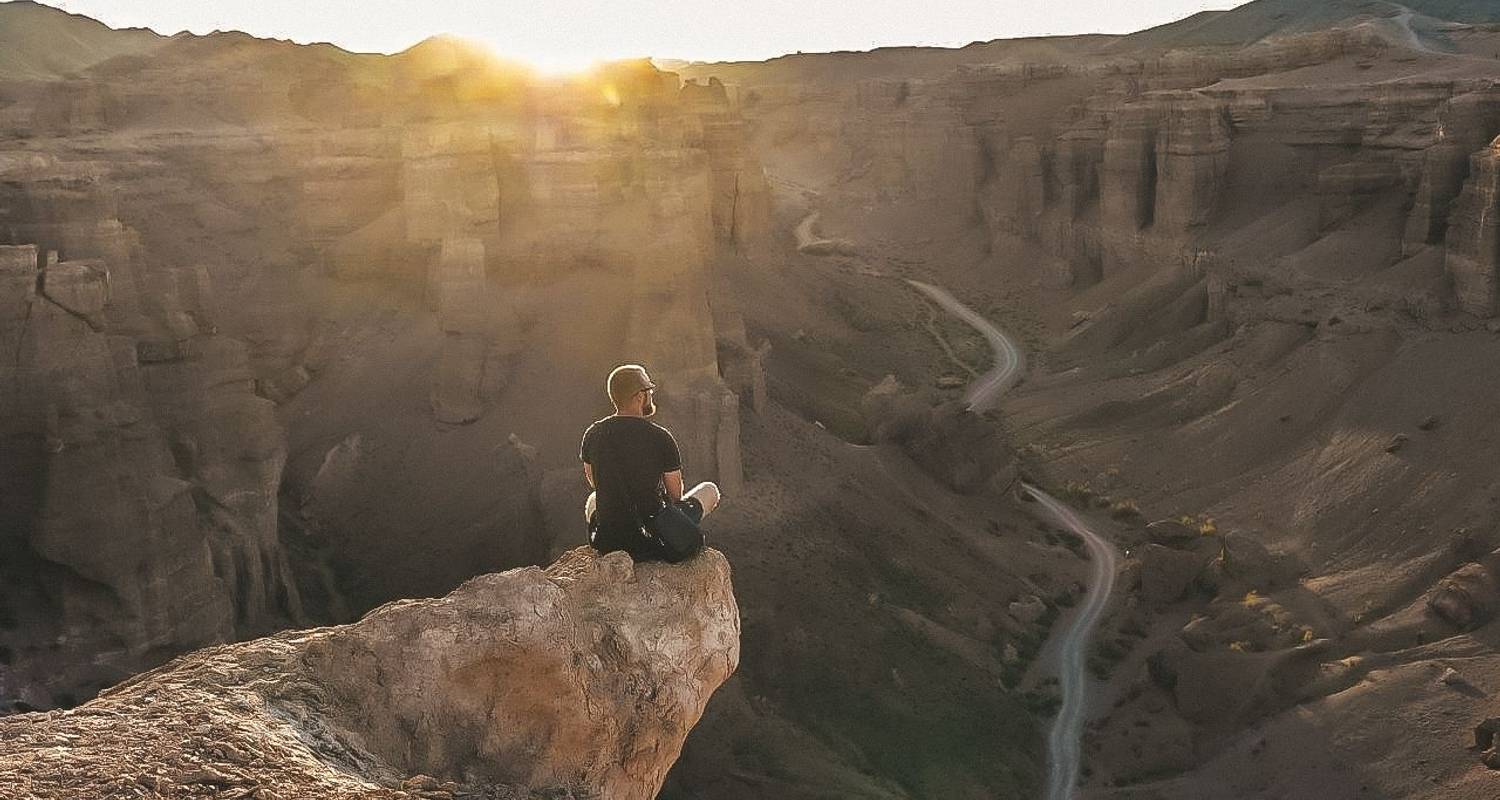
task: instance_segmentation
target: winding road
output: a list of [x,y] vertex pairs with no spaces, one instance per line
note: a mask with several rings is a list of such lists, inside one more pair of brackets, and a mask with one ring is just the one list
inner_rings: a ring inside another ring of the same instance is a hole
[[[1085,540],[1093,571],[1085,600],[1059,640],[1059,677],[1061,704],[1048,735],[1048,776],[1045,800],[1071,800],[1081,772],[1083,731],[1087,706],[1086,651],[1112,594],[1120,560],[1116,548],[1096,533],[1072,509],[1034,486],[1024,485],[1024,490],[1036,499],[1055,521]],[[1024,352],[1004,332],[940,287],[908,279],[908,283],[983,335],[995,351],[995,367],[972,384],[965,399],[970,409],[980,412],[994,407],[1001,395],[1019,379],[1025,366]]]
[[965,399],[970,409],[979,412],[991,409],[997,404],[1001,395],[1018,381],[1025,369],[1024,353],[1009,337],[983,317],[958,300],[946,290],[933,285],[908,279],[908,283],[930,298],[945,310],[957,317],[981,333],[995,352],[996,359],[994,367],[971,385]]

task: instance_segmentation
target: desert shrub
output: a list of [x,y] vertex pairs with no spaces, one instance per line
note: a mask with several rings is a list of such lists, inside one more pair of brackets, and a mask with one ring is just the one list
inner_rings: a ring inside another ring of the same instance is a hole
[[1026,667],[1019,662],[1002,664],[1000,678],[1002,686],[1008,690],[1013,690],[1020,682],[1024,675]]
[[1142,515],[1141,511],[1136,501],[1127,499],[1115,502],[1109,507],[1111,517],[1118,520],[1130,520],[1139,519]]
[[1120,639],[1102,639],[1096,643],[1088,662],[1088,668],[1095,677],[1101,680],[1107,680],[1113,670],[1128,654],[1131,648],[1131,644],[1128,640]]
[[1077,505],[1086,505],[1094,498],[1095,493],[1087,482],[1070,481],[1063,486],[1059,494],[1064,501]]

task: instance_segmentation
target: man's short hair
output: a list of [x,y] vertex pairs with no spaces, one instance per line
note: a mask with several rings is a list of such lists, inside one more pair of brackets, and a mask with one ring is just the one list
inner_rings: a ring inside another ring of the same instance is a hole
[[607,393],[614,406],[618,409],[626,404],[636,394],[645,389],[654,389],[657,385],[651,380],[643,366],[632,364],[617,366],[609,375],[606,387]]

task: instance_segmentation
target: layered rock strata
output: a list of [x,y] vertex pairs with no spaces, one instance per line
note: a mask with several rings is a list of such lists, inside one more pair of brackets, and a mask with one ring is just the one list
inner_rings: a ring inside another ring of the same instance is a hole
[[[545,559],[552,538],[540,523],[540,476],[575,445],[548,433],[506,441],[517,407],[579,396],[572,374],[544,382],[533,362],[524,401],[515,396],[518,362],[554,343],[535,340],[554,314],[571,314],[599,329],[552,352],[569,368],[606,339],[611,359],[645,362],[677,396],[665,403],[694,477],[717,479],[731,490],[740,482],[739,407],[764,405],[763,352],[742,346],[733,365],[719,363],[719,322],[736,318],[726,294],[716,294],[716,262],[762,251],[770,240],[770,192],[744,123],[720,84],[686,86],[643,61],[608,66],[589,81],[536,81],[452,42],[433,41],[390,60],[227,35],[176,38],[149,56],[104,64],[77,80],[6,91],[0,136],[0,429],[9,457],[0,466],[0,571],[7,573],[0,611],[22,619],[0,637],[13,656],[0,670],[0,705],[63,706],[186,648],[258,634],[303,617],[404,595],[441,593],[472,574]],[[281,538],[341,564],[292,576]],[[601,306],[583,313],[571,292],[603,285]],[[410,508],[408,496],[445,497],[443,517]],[[309,402],[340,408],[340,415],[305,414]],[[379,390],[347,388],[379,377]],[[66,653],[45,648],[61,636]]]
[[1405,240],[1406,254],[1412,254],[1423,246],[1443,243],[1455,202],[1470,174],[1471,157],[1482,149],[1500,133],[1500,90],[1490,89],[1461,94],[1448,101],[1439,109],[1437,139],[1424,153],[1422,175],[1409,219]]
[[477,577],[442,599],[391,603],[348,626],[300,631],[194,653],[134,679],[73,711],[23,715],[0,720],[0,795],[40,798],[104,798],[134,792],[165,796],[211,792],[273,797],[450,797],[457,793],[528,798],[534,790],[633,800],[654,798],[711,696],[738,666],[740,623],[726,559],[711,549],[685,565],[635,564],[624,553],[601,557],[577,549],[546,569],[532,568]]
[[[245,343],[216,333],[217,306],[209,274],[196,268],[144,269],[139,235],[119,220],[117,199],[107,180],[91,165],[33,155],[0,161],[6,181],[0,204],[8,235],[23,242],[0,252],[0,338],[6,354],[0,370],[0,437],[5,444],[3,501],[7,535],[0,537],[12,624],[0,635],[12,656],[0,679],[0,701],[47,707],[107,684],[184,649],[266,630],[301,615],[298,593],[279,543],[276,500],[286,443],[270,402],[260,397]],[[59,644],[43,651],[37,644],[50,638]]]
[[1471,157],[1471,174],[1455,204],[1452,222],[1447,237],[1446,268],[1454,283],[1454,290],[1460,307],[1467,312],[1487,317],[1500,313],[1500,139]]

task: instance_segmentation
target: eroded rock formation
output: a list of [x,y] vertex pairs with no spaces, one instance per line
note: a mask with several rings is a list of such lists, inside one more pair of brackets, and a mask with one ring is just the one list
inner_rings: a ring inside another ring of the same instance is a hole
[[[7,633],[14,656],[0,693],[33,706],[45,707],[126,676],[174,652],[266,629],[300,617],[302,606],[278,537],[276,500],[286,443],[269,401],[259,396],[244,342],[217,334],[211,284],[200,270],[142,272],[137,235],[115,217],[113,198],[101,182],[46,158],[7,165],[11,234],[38,243],[7,247],[0,259],[6,312],[0,323],[6,358],[0,369],[0,435],[6,443],[4,505],[10,507],[1,544],[15,623]],[[43,651],[35,643],[50,639],[61,644]]]
[[930,475],[960,493],[976,493],[983,490],[1002,492],[1012,487],[1018,478],[1017,465],[1002,428],[994,418],[971,411],[961,402],[935,403],[923,394],[903,389],[891,375],[863,397],[862,407],[873,441],[898,445]]
[[1446,267],[1454,282],[1454,288],[1460,307],[1473,314],[1488,317],[1500,312],[1500,140],[1472,155],[1470,175],[1455,204],[1452,222],[1447,238]]
[[[63,707],[187,648],[259,634],[314,615],[337,620],[393,597],[441,594],[472,574],[547,560],[555,534],[543,524],[542,477],[574,454],[576,432],[515,416],[557,402],[579,428],[596,415],[604,360],[646,362],[669,389],[662,420],[674,425],[693,478],[740,484],[740,404],[764,405],[764,368],[738,324],[734,365],[719,364],[720,327],[736,320],[732,299],[717,290],[716,261],[763,251],[770,239],[770,191],[740,115],[720,84],[687,85],[643,60],[610,65],[588,81],[538,81],[465,44],[438,38],[388,60],[225,34],[168,40],[148,55],[111,62],[71,81],[0,87],[0,387],[0,435],[13,458],[0,459],[0,571],[10,569],[0,611],[20,618],[0,639],[13,655],[0,676],[0,703]],[[315,551],[290,570],[285,546]],[[86,130],[99,135],[84,147],[73,138]]]
[[398,602],[381,607],[354,625],[299,631],[193,653],[119,686],[78,709],[0,719],[0,795],[39,798],[102,798],[132,792],[164,796],[210,790],[271,797],[402,797],[402,790],[447,798],[461,789],[484,796],[531,797],[530,791],[557,790],[583,797],[647,800],[655,796],[710,697],[738,666],[740,623],[726,559],[712,549],[685,565],[635,564],[623,553],[600,557],[580,548],[551,566],[477,577],[442,599]]
[[1427,599],[1427,607],[1434,614],[1453,625],[1466,630],[1474,628],[1490,620],[1500,606],[1500,582],[1495,568],[1500,565],[1500,556],[1492,554],[1483,561],[1465,564],[1440,580]]
[[1442,243],[1448,229],[1453,206],[1469,176],[1472,156],[1484,148],[1500,131],[1500,91],[1489,89],[1460,94],[1447,102],[1438,110],[1439,129],[1436,141],[1425,151],[1421,181],[1414,202],[1406,234],[1406,249],[1409,254],[1426,245]]

